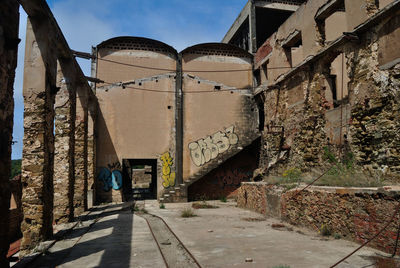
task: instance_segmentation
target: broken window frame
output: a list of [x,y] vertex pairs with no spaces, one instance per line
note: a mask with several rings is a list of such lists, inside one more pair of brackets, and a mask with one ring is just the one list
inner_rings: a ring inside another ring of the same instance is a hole
[[281,45],[284,50],[288,60],[290,67],[293,67],[293,48],[301,48],[303,44],[302,41],[302,35],[301,31],[297,29],[290,34],[289,34],[287,38],[283,41]]

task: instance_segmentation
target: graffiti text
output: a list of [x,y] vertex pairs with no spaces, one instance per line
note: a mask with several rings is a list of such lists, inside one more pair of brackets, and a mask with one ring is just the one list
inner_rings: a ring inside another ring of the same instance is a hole
[[172,172],[171,169],[173,164],[173,160],[169,152],[165,152],[160,158],[162,162],[162,175],[163,181],[162,185],[166,188],[172,187],[175,186],[175,176],[176,176],[175,172]]
[[234,132],[234,126],[225,129],[225,132],[219,131],[215,133],[211,136],[209,136],[203,139],[197,140],[199,141],[189,143],[189,147],[190,153],[193,163],[197,166],[201,166],[213,159],[214,159],[220,154],[228,150],[230,146],[238,143],[238,136]]

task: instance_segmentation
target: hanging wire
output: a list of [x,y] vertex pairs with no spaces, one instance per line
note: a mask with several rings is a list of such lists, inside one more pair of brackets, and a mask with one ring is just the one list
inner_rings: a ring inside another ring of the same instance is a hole
[[[175,72],[176,70],[177,69],[173,69],[154,67],[146,66],[133,64],[117,61],[101,58],[97,58],[98,60],[112,63],[131,67],[146,69],[153,70],[158,70],[162,71]],[[235,72],[246,72],[253,71],[253,69],[230,69],[226,70],[183,70],[183,72],[188,72],[207,73],[214,73]],[[268,67],[267,70],[270,69],[291,69],[294,67]]]
[[[115,86],[125,88],[134,89],[140,91],[154,92],[161,93],[176,93],[176,91],[168,90],[162,90],[143,88],[130,86],[122,83],[112,83],[104,81],[104,85],[105,84],[112,86]],[[231,92],[235,91],[246,90],[251,90],[256,88],[258,87],[245,87],[241,88],[235,88],[223,89],[207,90],[199,91],[201,90],[191,91],[184,91],[183,94],[188,94],[195,93],[193,94],[200,93],[210,93],[227,92],[231,91]]]

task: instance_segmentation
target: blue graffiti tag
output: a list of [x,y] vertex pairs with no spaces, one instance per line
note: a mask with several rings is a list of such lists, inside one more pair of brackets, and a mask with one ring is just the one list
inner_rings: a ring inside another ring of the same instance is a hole
[[107,168],[104,167],[100,170],[98,178],[103,182],[103,190],[107,192],[112,188],[115,190],[118,190],[122,188],[122,175],[120,171],[118,170],[111,171]]
[[121,189],[122,185],[122,175],[120,171],[118,170],[114,170],[112,173],[112,187],[114,190],[118,190]]

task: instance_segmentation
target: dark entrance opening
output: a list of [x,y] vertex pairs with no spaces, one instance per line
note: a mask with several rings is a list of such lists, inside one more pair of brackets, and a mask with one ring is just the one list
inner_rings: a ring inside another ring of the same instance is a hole
[[124,201],[136,200],[151,199],[157,199],[157,159],[123,159],[122,173],[123,179],[123,193]]

